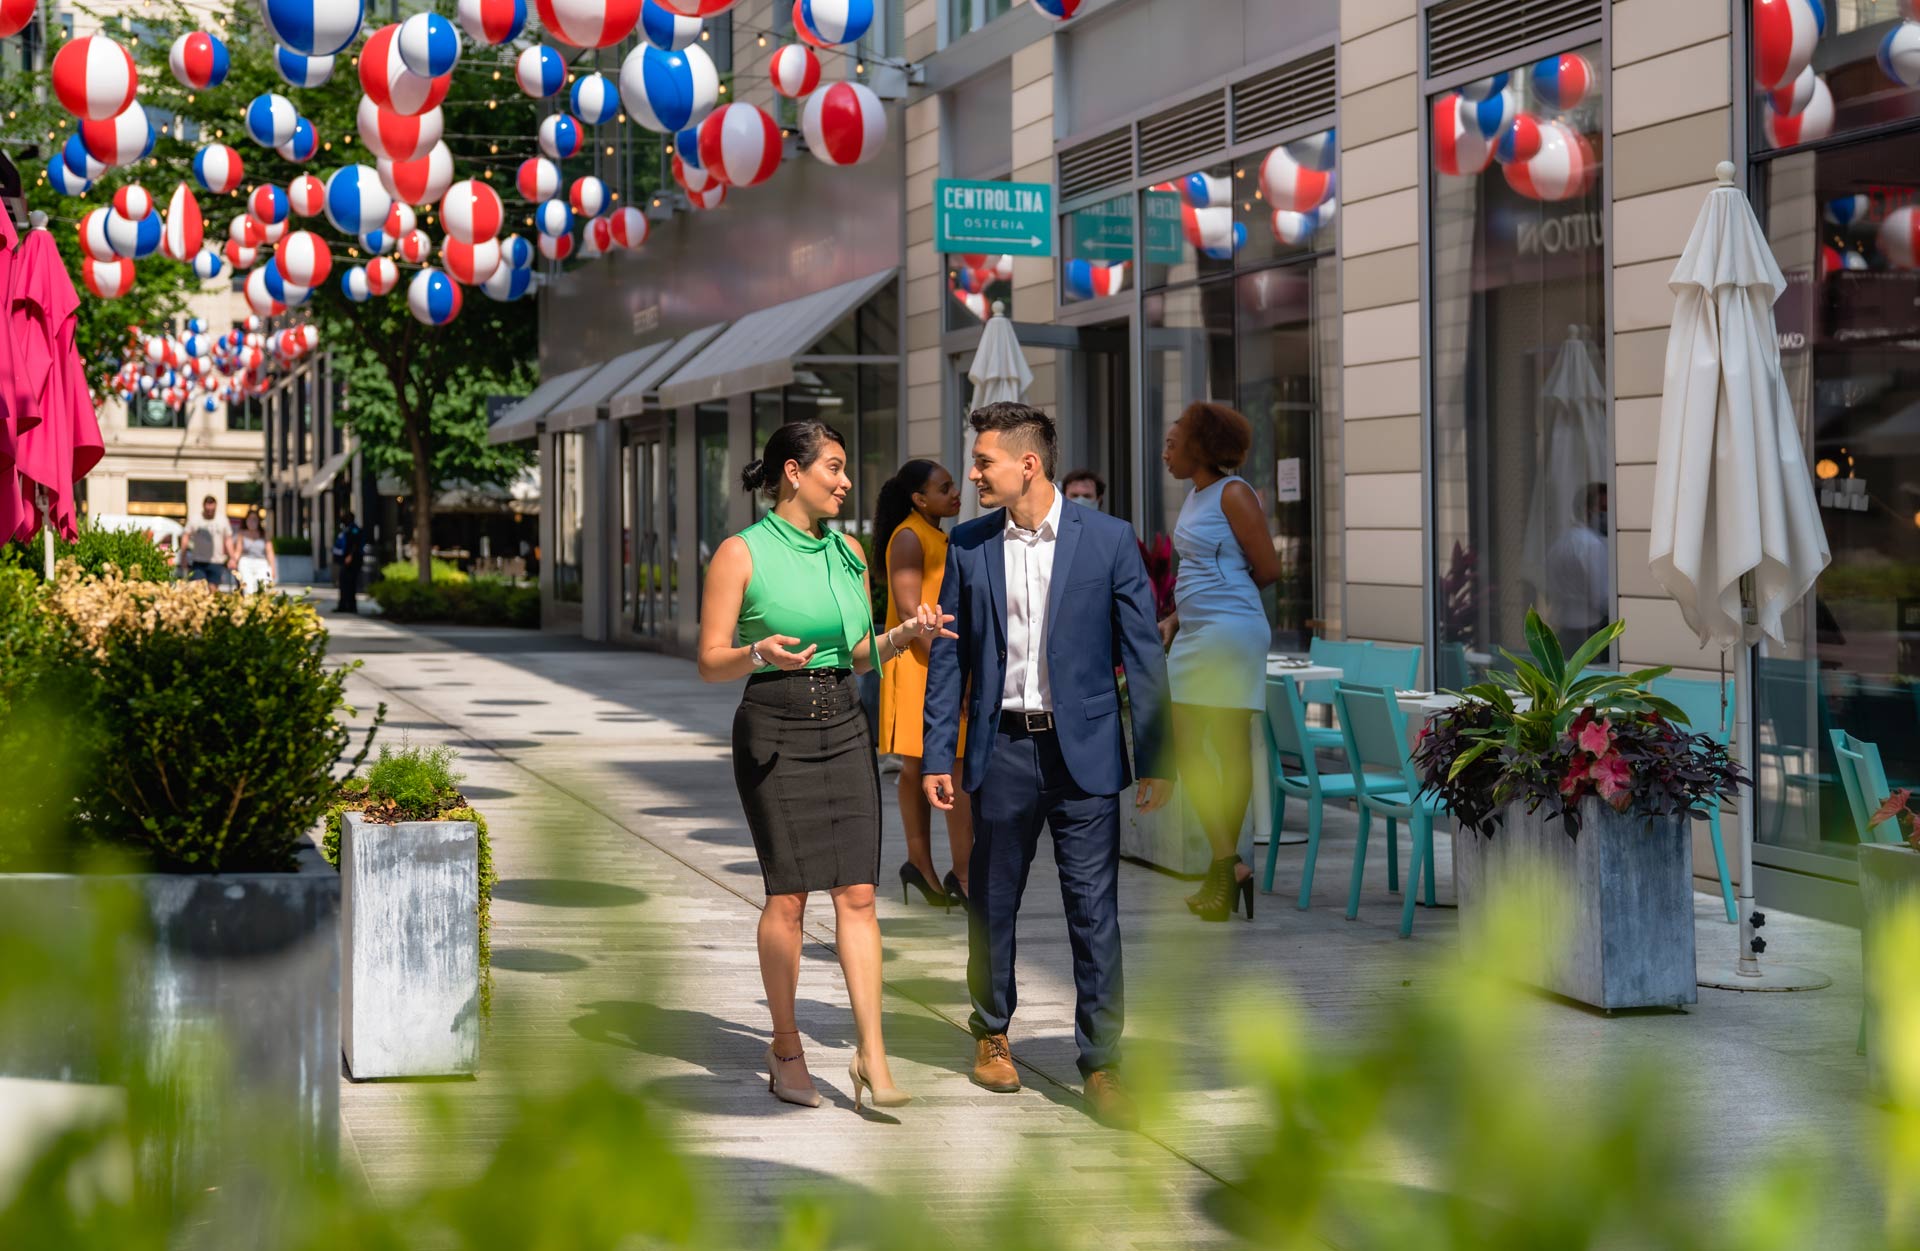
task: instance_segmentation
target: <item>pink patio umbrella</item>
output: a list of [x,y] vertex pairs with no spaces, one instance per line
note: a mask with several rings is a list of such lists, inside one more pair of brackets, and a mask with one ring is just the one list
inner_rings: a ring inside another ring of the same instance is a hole
[[[44,526],[56,527],[69,540],[77,535],[77,511],[74,487],[101,459],[105,448],[74,341],[78,298],[42,216],[35,214],[35,225],[20,242],[10,270],[4,314],[5,335],[11,342],[9,389],[39,421],[15,437],[16,513],[24,511],[12,534],[27,539]],[[52,548],[50,533],[46,541],[49,564]]]
[[[15,381],[24,377],[24,370],[15,366],[16,345],[12,334],[0,339],[0,539],[12,536],[27,517],[21,507],[21,494],[16,469],[18,436],[24,430],[38,424],[40,417],[24,393],[16,393]],[[0,212],[0,294],[8,291],[18,252],[18,238],[10,214]]]

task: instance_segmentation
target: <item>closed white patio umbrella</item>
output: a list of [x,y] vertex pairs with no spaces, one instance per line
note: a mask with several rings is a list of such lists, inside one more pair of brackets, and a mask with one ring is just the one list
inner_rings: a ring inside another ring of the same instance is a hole
[[[967,374],[973,388],[970,408],[977,408],[990,403],[1019,401],[1032,384],[1033,376],[1010,319],[1005,315],[1005,303],[995,301]],[[953,469],[956,476],[963,478],[972,458],[973,431],[967,427],[962,464]],[[970,491],[963,494],[962,520],[979,516],[978,496]]]
[[[1666,359],[1650,553],[1651,574],[1675,601],[1701,643],[1736,649],[1736,753],[1752,769],[1751,645],[1763,634],[1784,645],[1784,616],[1811,588],[1831,557],[1781,364],[1772,306],[1787,285],[1747,199],[1735,186],[1732,163],[1717,166],[1719,185],[1709,193],[1669,284],[1676,298]],[[1739,949],[1733,978],[1704,977],[1702,983],[1757,990],[1826,983],[1819,974],[1774,967],[1763,977],[1753,946],[1752,844],[1754,799],[1739,805]]]

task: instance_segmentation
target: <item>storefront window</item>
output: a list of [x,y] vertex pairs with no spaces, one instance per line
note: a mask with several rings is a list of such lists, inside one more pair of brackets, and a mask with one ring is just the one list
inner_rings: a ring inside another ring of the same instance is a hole
[[[1920,24],[1898,24],[1891,4],[1833,6],[1807,71],[1820,81],[1798,127],[1760,92],[1767,73],[1784,72],[1757,30],[1753,82],[1767,126],[1755,130],[1752,193],[1788,288],[1774,307],[1783,367],[1811,461],[1832,561],[1798,611],[1788,617],[1788,644],[1762,643],[1753,674],[1756,772],[1761,804],[1756,823],[1757,859],[1775,867],[1830,872],[1805,856],[1851,858],[1857,840],[1828,735],[1836,727],[1877,745],[1891,786],[1912,787],[1920,777],[1920,359],[1913,346],[1920,338],[1920,167],[1915,126],[1860,142],[1826,136],[1919,116],[1920,68]],[[1818,145],[1778,157],[1764,155],[1791,142]]]
[[1060,271],[1062,303],[1072,303],[1109,297],[1131,289],[1130,276],[1135,259],[1135,216],[1132,196],[1121,195],[1076,210],[1062,217],[1060,235],[1065,244]]
[[1431,100],[1431,373],[1436,680],[1447,688],[1464,683],[1502,647],[1525,651],[1524,620],[1536,608],[1570,649],[1614,616],[1614,592],[1608,520],[1612,460],[1604,361],[1605,287],[1600,167],[1602,103],[1598,45],[1513,68]]
[[1751,130],[1756,147],[1785,148],[1920,117],[1920,94],[1910,89],[1920,83],[1920,23],[1901,20],[1909,5],[1889,0],[1767,0],[1755,4],[1751,37]]
[[983,324],[989,317],[996,302],[1000,303],[1009,317],[1014,315],[1012,278],[1013,274],[1013,258],[1009,255],[957,254],[945,256],[948,293],[945,326],[946,330],[960,330]]
[[135,516],[153,516],[170,518],[184,523],[187,519],[187,483],[183,480],[133,480],[128,481],[128,514]]
[[554,596],[558,602],[580,602],[582,597],[581,551],[584,525],[584,438],[578,431],[553,435],[554,463],[554,495],[558,505],[554,523]]
[[1014,6],[1015,0],[945,0],[947,20],[947,39],[952,41],[981,28],[991,21],[1009,12]]
[[728,504],[730,492],[738,487],[729,470],[728,424],[728,403],[699,404],[695,410],[696,458],[698,470],[697,515],[698,564],[702,579],[715,551],[728,536]]

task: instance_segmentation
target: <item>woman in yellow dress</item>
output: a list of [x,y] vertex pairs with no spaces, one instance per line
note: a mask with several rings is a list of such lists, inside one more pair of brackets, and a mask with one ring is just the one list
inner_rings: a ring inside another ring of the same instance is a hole
[[[908,861],[899,870],[904,896],[916,888],[930,904],[952,905],[966,903],[968,864],[973,841],[969,809],[962,795],[946,819],[952,866],[941,885],[931,854],[931,809],[921,785],[923,719],[928,667],[928,645],[918,642],[885,667],[882,677],[877,750],[902,757],[897,796],[908,848]],[[959,515],[962,497],[951,473],[933,460],[917,459],[907,462],[882,488],[877,499],[874,547],[888,590],[887,622],[890,629],[921,604],[938,604],[949,542],[940,521]]]

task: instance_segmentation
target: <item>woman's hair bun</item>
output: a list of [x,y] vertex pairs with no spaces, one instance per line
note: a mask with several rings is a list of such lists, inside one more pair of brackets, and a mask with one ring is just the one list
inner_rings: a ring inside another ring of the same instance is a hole
[[744,489],[750,492],[762,490],[766,485],[766,462],[762,459],[756,459],[749,462],[742,471],[741,479]]

